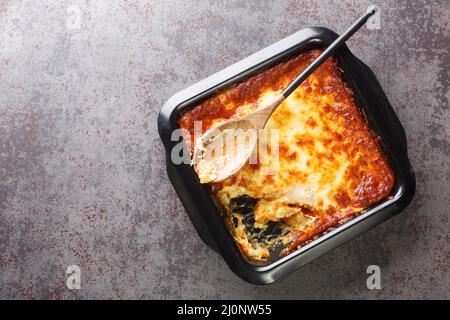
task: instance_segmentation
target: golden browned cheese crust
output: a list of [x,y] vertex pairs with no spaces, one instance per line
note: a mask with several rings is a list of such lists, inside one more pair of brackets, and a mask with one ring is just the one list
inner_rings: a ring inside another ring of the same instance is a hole
[[[211,185],[211,190],[226,210],[226,217],[235,238],[244,253],[252,259],[263,260],[269,257],[275,248],[283,247],[283,253],[289,252],[331,227],[389,196],[394,184],[393,173],[375,137],[359,110],[334,61],[328,58],[272,115],[266,126],[266,131],[277,129],[277,149],[271,140],[265,141],[268,152],[258,154],[258,164],[248,164],[236,174],[225,181]],[[245,115],[272,99],[310,63],[320,54],[321,50],[312,50],[296,56],[219,93],[183,114],[178,125],[188,131],[193,140],[185,139],[191,150],[194,143],[194,121],[202,121],[203,132],[215,124],[230,118]]]

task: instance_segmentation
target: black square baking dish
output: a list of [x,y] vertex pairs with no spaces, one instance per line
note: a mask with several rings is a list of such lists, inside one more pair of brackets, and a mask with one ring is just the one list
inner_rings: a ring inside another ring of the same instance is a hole
[[192,167],[188,164],[176,164],[171,161],[171,154],[174,147],[179,144],[179,140],[172,137],[172,132],[178,128],[178,120],[182,112],[189,109],[221,90],[239,82],[272,66],[286,58],[307,50],[326,47],[337,38],[337,34],[325,28],[306,28],[240,61],[172,96],[163,107],[158,118],[158,130],[166,151],[166,165],[169,178],[202,240],[210,247],[221,255],[233,271],[244,280],[256,284],[267,284],[275,281],[343,243],[377,225],[405,208],[412,199],[415,189],[415,177],[407,155],[406,137],[404,130],[373,73],[368,67],[353,55],[345,45],[334,55],[342,71],[344,79],[351,90],[356,103],[364,114],[371,129],[380,139],[380,145],[394,173],[395,183],[391,196],[368,208],[352,219],[340,224],[293,252],[276,260],[269,260],[265,262],[253,262],[241,253],[222,216],[221,210],[207,186],[200,184]]

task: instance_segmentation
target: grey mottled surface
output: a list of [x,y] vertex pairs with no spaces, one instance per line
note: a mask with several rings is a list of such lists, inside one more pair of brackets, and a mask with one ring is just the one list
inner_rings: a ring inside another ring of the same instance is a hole
[[[382,30],[363,29],[349,41],[350,49],[373,69],[404,126],[408,137],[410,157],[417,176],[417,191],[413,202],[403,213],[315,261],[273,285],[260,287],[247,284],[235,276],[220,257],[201,242],[166,176],[163,149],[157,134],[156,120],[159,110],[169,96],[195,82],[304,27],[318,25],[341,31],[371,3],[367,1],[227,1],[222,4],[216,1],[0,1],[0,298],[359,298],[450,298],[449,258],[450,166],[449,59],[450,10],[448,1],[377,1],[382,11]],[[65,270],[71,263],[80,266],[82,273],[82,290],[67,290]],[[382,289],[371,291],[366,288],[366,266],[378,264],[382,272]],[[72,18],[76,12],[71,5],[77,5],[81,12],[80,28]]]

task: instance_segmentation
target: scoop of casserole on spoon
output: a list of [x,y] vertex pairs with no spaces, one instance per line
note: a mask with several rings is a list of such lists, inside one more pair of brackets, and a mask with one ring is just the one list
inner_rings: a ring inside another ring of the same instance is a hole
[[271,102],[259,108],[255,111],[242,117],[228,120],[206,131],[201,137],[197,139],[194,150],[192,163],[201,183],[219,182],[229,177],[237,172],[245,165],[252,154],[258,142],[258,132],[264,128],[269,118],[276,108],[311,74],[324,62],[338,50],[356,31],[360,29],[375,12],[375,10],[370,10],[360,17],[342,34],[328,47],[304,70]]

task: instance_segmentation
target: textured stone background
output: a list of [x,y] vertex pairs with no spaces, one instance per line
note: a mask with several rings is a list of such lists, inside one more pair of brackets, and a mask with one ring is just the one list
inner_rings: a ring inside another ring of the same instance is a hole
[[[163,151],[157,132],[156,120],[159,110],[168,97],[191,84],[304,27],[318,25],[341,31],[371,3],[366,1],[163,1],[0,1],[0,298],[374,298],[450,298],[449,257],[450,163],[449,60],[450,9],[448,1],[376,1],[382,11],[382,30],[363,29],[348,42],[351,50],[374,70],[404,126],[408,137],[410,157],[417,176],[417,193],[411,205],[401,214],[317,260],[273,285],[260,287],[247,284],[235,276],[220,257],[201,242],[166,176]],[[382,290],[366,290],[366,266],[379,264],[382,271]],[[65,270],[71,263],[80,266],[82,273],[82,290],[67,290]],[[76,4],[81,12],[81,28],[73,28],[69,6]]]

